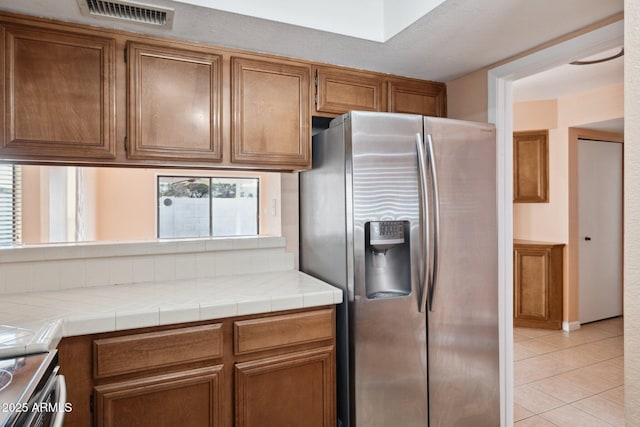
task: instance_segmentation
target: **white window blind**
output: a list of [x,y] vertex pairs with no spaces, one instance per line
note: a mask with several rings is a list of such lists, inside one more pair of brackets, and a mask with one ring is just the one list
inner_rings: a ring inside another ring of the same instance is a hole
[[20,166],[8,164],[0,164],[0,244],[8,244],[21,242],[21,190],[21,170]]

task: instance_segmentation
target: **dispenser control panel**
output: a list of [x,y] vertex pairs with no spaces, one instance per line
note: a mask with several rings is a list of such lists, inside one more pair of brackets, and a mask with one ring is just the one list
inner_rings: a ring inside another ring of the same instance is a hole
[[369,244],[373,246],[376,245],[392,245],[404,243],[404,233],[405,221],[378,221],[374,222],[370,222],[370,235]]
[[367,299],[374,299],[403,297],[411,294],[411,276],[410,221],[372,221],[365,223],[365,287]]

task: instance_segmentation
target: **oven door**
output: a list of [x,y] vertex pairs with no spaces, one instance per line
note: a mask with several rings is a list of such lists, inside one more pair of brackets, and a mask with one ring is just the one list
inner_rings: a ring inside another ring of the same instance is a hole
[[53,350],[46,353],[28,355],[0,361],[0,373],[4,373],[4,382],[0,383],[0,403],[2,403],[2,412],[0,412],[0,427],[30,427],[34,426],[43,427],[61,427],[64,420],[65,413],[71,411],[72,407],[71,403],[66,402],[67,396],[65,378],[59,374],[57,351]]
[[33,395],[29,402],[30,412],[24,414],[18,425],[28,427],[62,427],[67,407],[66,396],[66,384],[64,376],[58,374],[59,367],[56,366],[46,384],[40,391]]

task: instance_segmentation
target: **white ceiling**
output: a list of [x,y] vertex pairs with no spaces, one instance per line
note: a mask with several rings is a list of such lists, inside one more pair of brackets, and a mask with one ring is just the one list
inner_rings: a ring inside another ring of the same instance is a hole
[[[567,64],[515,81],[513,85],[514,102],[552,99],[564,97],[595,90],[604,87],[623,83],[624,77],[624,56],[609,61],[587,65],[577,65]],[[582,59],[583,61],[595,60],[610,57],[618,53],[621,48],[616,48]]]
[[[64,20],[209,43],[217,45],[252,50],[389,73],[446,82],[534,47],[623,11],[623,0],[447,0],[387,41],[380,42],[224,11],[168,0],[141,0],[145,3],[175,8],[173,28],[169,30],[153,29],[135,24],[99,20],[81,15],[77,0],[0,0],[0,9]],[[317,21],[333,22],[348,15],[342,12],[358,0],[344,0],[334,7],[326,7],[327,2],[306,2]],[[390,15],[398,1],[387,0],[386,13]],[[361,4],[355,9],[364,15],[368,6]],[[428,0],[403,0],[412,3],[426,5]],[[222,0],[211,0],[212,5],[227,3]],[[268,2],[262,0],[261,4],[280,4],[275,0]],[[345,18],[357,25],[353,18]],[[236,0],[229,3],[244,3]]]
[[178,2],[214,9],[300,26],[373,41],[383,42],[388,40],[446,0],[323,0],[321,5],[322,9],[328,11],[335,10],[341,13],[331,13],[331,19],[319,19],[319,10],[318,3],[309,1],[273,0],[266,2],[262,0],[174,0]]
[[[522,102],[540,100],[557,99],[594,91],[598,89],[624,83],[624,55],[610,61],[587,65],[578,65],[566,64],[513,82],[513,96],[514,102]],[[586,123],[580,127],[601,131],[620,133],[624,133],[624,118],[594,123]],[[621,48],[614,48],[586,58],[580,58],[584,61],[590,61],[610,57],[618,53]]]
[[[141,3],[173,8],[175,12],[173,27],[167,30],[152,28],[133,23],[103,20],[81,15],[77,0],[0,0],[0,9],[68,21],[197,41],[223,46],[258,51],[388,73],[446,82],[502,60],[587,26],[623,11],[623,0],[325,0],[321,2],[305,0],[134,0]],[[552,99],[623,82],[623,58],[614,61],[588,66],[566,65],[514,82],[514,99],[519,102],[540,99]],[[621,131],[623,119],[593,125],[593,129]]]

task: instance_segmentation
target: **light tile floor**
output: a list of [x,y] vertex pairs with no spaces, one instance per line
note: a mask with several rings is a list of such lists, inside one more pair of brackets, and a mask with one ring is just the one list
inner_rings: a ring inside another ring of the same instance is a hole
[[623,337],[623,318],[619,317],[584,325],[578,330],[570,332],[523,328],[514,328],[514,421],[516,427],[539,426],[583,427],[588,426],[624,426]]

